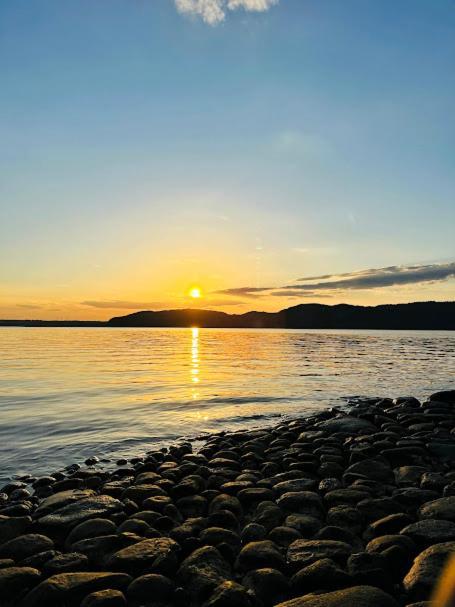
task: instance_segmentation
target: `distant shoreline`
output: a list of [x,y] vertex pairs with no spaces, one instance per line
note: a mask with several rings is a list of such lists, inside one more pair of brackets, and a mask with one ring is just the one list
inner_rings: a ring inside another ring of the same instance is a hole
[[240,314],[231,314],[211,310],[195,309],[182,309],[151,311],[141,311],[126,315],[112,318],[108,321],[50,320],[25,319],[13,320],[0,320],[0,327],[135,327],[188,328],[196,326],[202,328],[315,329],[330,329],[401,330],[455,330],[455,301],[447,302],[433,302],[429,301],[375,306],[356,306],[345,304],[330,305],[316,304],[302,304],[274,312],[263,312],[253,311]]

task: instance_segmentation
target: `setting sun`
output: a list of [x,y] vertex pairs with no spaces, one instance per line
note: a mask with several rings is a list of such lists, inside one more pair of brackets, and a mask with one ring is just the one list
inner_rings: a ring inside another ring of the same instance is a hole
[[192,298],[201,298],[202,294],[201,289],[198,287],[194,287],[190,289],[188,295]]

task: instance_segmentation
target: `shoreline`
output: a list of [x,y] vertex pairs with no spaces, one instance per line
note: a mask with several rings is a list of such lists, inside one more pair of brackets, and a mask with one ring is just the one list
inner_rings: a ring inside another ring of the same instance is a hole
[[5,606],[106,607],[138,606],[270,607],[283,603],[288,607],[344,606],[352,603],[359,607],[406,606],[429,598],[445,557],[455,552],[455,390],[436,393],[423,403],[412,397],[361,400],[349,410],[329,409],[304,417],[292,417],[266,427],[207,435],[197,453],[189,441],[119,462],[115,470],[97,469],[97,457],[86,460],[87,467],[73,466],[28,483],[12,481],[0,489],[0,594]]

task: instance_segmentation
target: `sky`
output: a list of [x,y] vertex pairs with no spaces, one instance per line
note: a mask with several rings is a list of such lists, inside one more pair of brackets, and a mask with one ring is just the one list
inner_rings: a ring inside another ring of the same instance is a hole
[[[416,300],[455,300],[455,1],[449,0],[108,0],[1,0],[0,5],[0,318],[105,319],[139,310],[196,306],[238,313],[248,310],[275,310],[307,302],[373,305]],[[188,292],[199,287],[202,297],[193,299]]]

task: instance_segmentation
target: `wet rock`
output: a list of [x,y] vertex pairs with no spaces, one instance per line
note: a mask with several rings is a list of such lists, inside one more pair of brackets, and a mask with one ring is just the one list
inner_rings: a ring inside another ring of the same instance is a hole
[[393,591],[393,580],[390,574],[388,561],[384,555],[377,553],[370,553],[361,551],[350,556],[347,562],[347,569],[356,584],[361,585],[366,585],[378,587],[386,591]]
[[60,509],[70,504],[86,498],[94,496],[95,494],[93,490],[89,490],[71,489],[72,490],[60,491],[44,499],[40,504],[36,510],[35,515],[38,518]]
[[203,607],[251,607],[252,603],[249,595],[246,589],[241,585],[235,582],[227,580],[223,582],[216,587],[208,600],[203,603]]
[[426,549],[417,556],[411,568],[403,581],[403,586],[410,596],[416,600],[420,600],[429,597],[433,589],[435,583],[438,579],[448,559],[455,551],[455,542],[446,542],[434,545]]
[[127,588],[127,598],[143,604],[153,599],[154,602],[162,603],[166,604],[171,602],[174,589],[174,584],[170,579],[162,575],[156,574],[146,574],[135,579]]
[[35,554],[21,561],[21,566],[35,568],[41,570],[46,563],[60,554],[57,550],[47,550],[42,552]]
[[329,540],[297,540],[289,546],[287,553],[287,561],[294,570],[302,568],[317,560],[328,558],[341,563],[345,562],[352,551],[352,546],[344,542]]
[[274,485],[274,490],[280,495],[290,492],[311,491],[317,487],[318,483],[314,479],[302,478],[297,478],[280,482]]
[[281,524],[285,516],[281,508],[274,503],[275,502],[267,501],[265,502],[261,502],[257,507],[254,516],[254,522],[263,526],[269,531],[273,528]]
[[252,570],[247,573],[242,580],[242,585],[253,593],[266,607],[270,607],[278,602],[283,600],[287,597],[289,590],[289,583],[284,575],[278,570],[271,568],[263,568]]
[[124,595],[120,590],[107,589],[94,592],[85,597],[79,607],[126,607],[127,603]]
[[375,607],[399,607],[397,601],[388,594],[377,588],[366,586],[357,586],[350,588],[317,595],[306,595],[280,604],[276,607]]
[[370,496],[369,492],[363,490],[348,488],[344,488],[331,491],[325,494],[324,499],[330,508],[340,505],[357,505],[361,501],[369,498]]
[[433,394],[429,397],[429,401],[444,403],[448,404],[453,405],[455,404],[455,390],[449,390],[447,391],[443,391],[437,392]]
[[177,556],[180,550],[179,545],[173,540],[169,538],[152,538],[135,543],[112,554],[107,560],[106,566],[115,571],[124,571],[136,574],[140,574],[146,571],[160,573],[168,573],[175,569],[177,562]]
[[42,517],[38,521],[41,526],[47,529],[55,529],[58,531],[65,531],[90,518],[113,514],[122,510],[123,504],[118,500],[107,495],[98,495],[77,500]]
[[19,536],[5,543],[0,546],[0,558],[12,558],[14,561],[19,562],[33,555],[44,551],[53,549],[54,545],[53,541],[44,535],[36,534],[27,534],[25,535]]
[[352,584],[352,578],[340,568],[329,558],[320,559],[301,569],[292,577],[291,584],[294,594],[307,594],[311,592],[318,591],[336,590],[347,587]]
[[131,577],[122,573],[94,572],[85,572],[83,573],[65,573],[53,576],[42,582],[37,586],[24,598],[23,607],[59,607],[63,604],[68,605],[78,605],[83,598],[89,594],[96,591],[108,589],[121,589],[126,587],[131,581]]
[[18,567],[14,566],[0,569],[0,596],[2,600],[7,599],[18,598],[24,594],[29,589],[36,585],[40,580],[41,575],[37,569],[28,567]]
[[239,516],[243,516],[243,510],[242,506],[240,502],[236,497],[225,494],[220,494],[211,501],[209,508],[209,513],[214,513],[220,510],[227,510],[231,511],[234,515]]
[[120,534],[115,534],[84,539],[74,543],[72,546],[72,550],[79,553],[85,554],[88,558],[92,566],[100,566],[104,567],[106,562],[110,557],[114,553],[143,539],[133,534],[122,533]]
[[292,542],[298,539],[302,539],[302,535],[295,528],[284,526],[278,526],[271,530],[268,535],[269,539],[279,546],[287,548]]
[[378,459],[367,459],[360,461],[353,464],[347,468],[343,476],[343,477],[348,483],[352,477],[354,481],[358,474],[370,479],[372,479],[380,482],[387,483],[394,481],[394,474],[388,462],[386,463]]
[[400,533],[412,539],[418,547],[422,549],[434,544],[450,541],[455,541],[455,523],[450,521],[433,519],[426,519],[415,523],[413,523],[403,528]]
[[216,586],[227,580],[231,579],[231,568],[215,547],[203,547],[196,550],[183,561],[176,575],[177,582],[183,586],[192,600],[202,600],[206,599]]
[[347,505],[339,505],[329,509],[326,519],[327,524],[333,526],[346,527],[355,533],[357,533],[361,531],[363,527],[363,516],[355,507]]
[[216,546],[224,542],[232,545],[237,547],[240,543],[240,538],[237,534],[232,531],[226,529],[215,527],[209,527],[201,532],[200,537],[201,541],[205,544],[209,545]]

